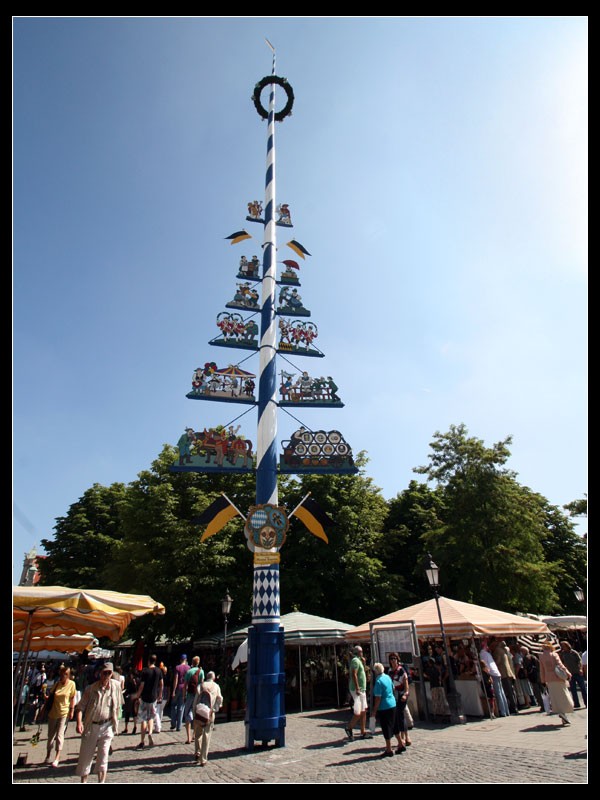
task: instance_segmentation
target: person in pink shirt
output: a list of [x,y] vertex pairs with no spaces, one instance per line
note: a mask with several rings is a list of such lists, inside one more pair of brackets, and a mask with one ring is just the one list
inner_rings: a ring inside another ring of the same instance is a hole
[[187,654],[182,654],[180,658],[180,664],[175,667],[172,692],[171,721],[170,730],[180,731],[182,726],[186,692],[185,676],[190,667],[187,661]]

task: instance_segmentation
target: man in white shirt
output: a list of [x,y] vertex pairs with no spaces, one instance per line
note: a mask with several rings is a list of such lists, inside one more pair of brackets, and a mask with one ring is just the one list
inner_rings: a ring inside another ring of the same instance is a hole
[[487,665],[493,682],[494,692],[496,699],[500,716],[504,717],[510,715],[508,704],[502,685],[502,681],[500,672],[493,658],[488,646],[488,639],[484,637],[479,655],[481,660]]

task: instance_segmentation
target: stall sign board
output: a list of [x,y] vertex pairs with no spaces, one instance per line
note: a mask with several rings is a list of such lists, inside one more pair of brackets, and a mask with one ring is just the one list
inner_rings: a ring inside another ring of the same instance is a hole
[[403,665],[413,665],[418,654],[418,648],[415,625],[413,621],[400,623],[395,622],[380,628],[381,624],[377,622],[377,626],[371,626],[371,638],[376,650],[378,660],[385,664],[389,662],[389,653],[397,652]]

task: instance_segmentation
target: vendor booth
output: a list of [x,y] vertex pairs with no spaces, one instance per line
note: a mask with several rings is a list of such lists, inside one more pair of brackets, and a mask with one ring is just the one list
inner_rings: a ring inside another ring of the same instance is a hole
[[[292,612],[282,616],[280,621],[284,631],[286,687],[286,708],[304,710],[322,706],[340,705],[345,699],[347,687],[344,676],[340,673],[339,647],[346,649],[345,636],[353,626],[342,622],[300,612]],[[236,645],[236,651],[231,665],[234,669],[247,660],[245,645],[247,626],[227,633],[227,646]],[[217,638],[222,644],[223,636]]]
[[165,607],[148,596],[120,593],[106,590],[80,589],[58,586],[36,586],[31,587],[13,586],[13,638],[20,641],[20,649],[17,664],[13,677],[13,694],[17,707],[15,715],[16,721],[26,676],[26,660],[33,639],[44,636],[59,636],[75,634],[96,637],[107,637],[114,641],[118,640],[133,620],[147,614],[161,615],[165,613]]
[[[473,672],[455,676],[457,690],[461,696],[463,711],[468,716],[485,717],[487,710],[481,680],[477,645],[474,640],[489,636],[504,637],[516,637],[522,634],[533,636],[549,635],[549,628],[544,622],[439,596],[439,605],[449,649],[461,649],[473,663]],[[399,628],[410,623],[414,624],[420,651],[413,656],[413,663],[408,665],[417,690],[409,694],[409,705],[412,713],[424,718],[429,715],[431,706],[431,695],[429,683],[423,676],[423,662],[428,656],[426,650],[428,640],[441,640],[442,634],[439,616],[435,601],[431,599],[380,617],[350,630],[346,635],[347,642],[370,642],[373,646],[377,630],[386,630],[389,637],[395,625]],[[378,658],[387,665],[387,652],[380,646],[378,650]]]

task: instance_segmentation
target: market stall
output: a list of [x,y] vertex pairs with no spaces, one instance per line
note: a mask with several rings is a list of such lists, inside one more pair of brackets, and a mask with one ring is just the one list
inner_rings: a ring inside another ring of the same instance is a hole
[[[372,642],[372,631],[385,627],[389,628],[396,624],[414,623],[421,650],[427,647],[428,640],[432,643],[441,639],[440,613],[450,649],[462,647],[469,654],[474,666],[473,674],[456,677],[456,687],[461,696],[464,713],[469,716],[485,716],[487,709],[481,685],[481,677],[476,639],[489,636],[514,637],[523,634],[532,636],[549,635],[549,629],[545,622],[439,596],[439,615],[434,598],[377,618],[352,629],[345,635],[348,642]],[[429,685],[423,675],[422,652],[416,656],[411,672],[419,691],[411,693],[408,702],[412,704],[411,711],[422,715],[428,713],[431,695]],[[419,697],[426,698],[426,708],[418,707]],[[379,653],[382,662],[387,664],[387,653]]]
[[13,633],[21,642],[17,668],[14,673],[13,684],[14,696],[19,705],[25,677],[24,660],[30,649],[30,643],[34,637],[63,635],[68,634],[92,635],[98,637],[107,637],[116,642],[134,619],[147,614],[165,614],[165,607],[148,596],[122,593],[105,590],[80,589],[58,586],[17,586],[13,587]]
[[[292,612],[282,616],[280,622],[284,629],[286,686],[286,707],[303,710],[323,705],[339,705],[345,694],[345,689],[340,688],[341,677],[339,673],[338,647],[345,644],[345,637],[352,625],[301,612]],[[247,627],[241,627],[227,634],[228,645],[234,644],[239,648],[232,663],[234,668],[247,660],[247,650],[245,646]]]

